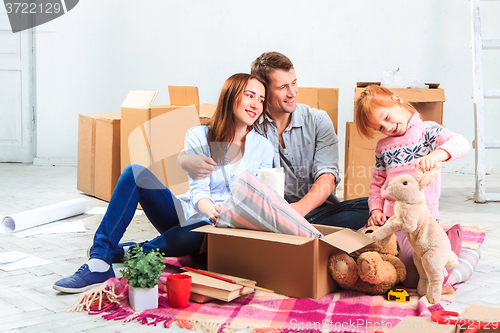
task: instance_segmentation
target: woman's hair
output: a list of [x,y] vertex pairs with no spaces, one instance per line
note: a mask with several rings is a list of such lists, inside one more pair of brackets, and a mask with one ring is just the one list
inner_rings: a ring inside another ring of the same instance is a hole
[[[222,165],[227,164],[227,159],[226,155],[229,144],[233,141],[235,134],[235,126],[234,107],[240,102],[248,82],[252,79],[259,81],[264,87],[267,97],[267,84],[260,78],[251,74],[241,73],[233,75],[226,80],[222,88],[216,108],[214,113],[208,124],[209,127],[207,136],[212,157],[218,165]],[[266,114],[267,115],[266,103],[264,100],[263,107],[263,111],[261,115],[264,119],[263,128],[267,128]],[[248,130],[254,129],[254,125],[248,127]],[[260,121],[260,118],[255,121]]]
[[260,77],[269,83],[269,74],[272,70],[276,69],[280,69],[289,72],[293,67],[293,65],[289,58],[282,54],[278,52],[266,52],[259,56],[251,65],[251,74]]
[[397,105],[401,105],[411,114],[418,112],[413,106],[406,102],[402,104],[398,101],[393,99],[394,94],[389,89],[376,85],[369,85],[365,90],[361,92],[360,97],[355,101],[354,115],[354,119],[358,132],[367,138],[372,138],[375,131],[371,128],[379,125],[374,118],[374,109],[382,108],[389,108]]

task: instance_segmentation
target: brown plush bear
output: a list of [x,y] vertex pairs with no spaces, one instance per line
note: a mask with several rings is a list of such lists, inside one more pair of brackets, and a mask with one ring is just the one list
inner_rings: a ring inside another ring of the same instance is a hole
[[[403,281],[406,277],[406,268],[402,261],[397,257],[398,251],[396,236],[392,235],[391,239],[385,246],[381,247],[375,243],[367,246],[362,249],[355,252],[351,256],[345,253],[334,255],[329,259],[329,269],[333,278],[339,285],[342,289],[364,292],[373,295],[386,293],[397,284]],[[363,230],[362,234],[372,233],[378,226],[372,226]]]

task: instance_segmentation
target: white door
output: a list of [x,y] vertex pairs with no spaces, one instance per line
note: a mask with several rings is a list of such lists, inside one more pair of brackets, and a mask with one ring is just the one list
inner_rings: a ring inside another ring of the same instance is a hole
[[33,88],[34,84],[33,67],[34,60],[33,51],[33,28],[13,34],[4,4],[0,2],[0,162],[32,162],[35,154],[34,131],[34,107]]

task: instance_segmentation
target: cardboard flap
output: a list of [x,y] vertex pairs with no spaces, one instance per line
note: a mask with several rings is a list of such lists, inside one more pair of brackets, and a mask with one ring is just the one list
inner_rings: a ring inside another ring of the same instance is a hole
[[194,86],[168,86],[169,95],[170,99],[170,104],[172,105],[185,106],[195,104],[193,105],[199,106],[199,101],[198,88]]
[[123,108],[135,108],[142,109],[149,108],[152,104],[156,97],[159,91],[143,91],[131,90],[127,95],[121,106]]
[[200,232],[211,234],[217,234],[238,237],[261,240],[283,243],[294,245],[301,245],[305,244],[314,240],[314,238],[303,237],[291,235],[281,234],[270,232],[251,230],[230,228],[216,227],[212,225],[206,225],[191,231]]
[[343,230],[327,235],[319,240],[348,253],[351,253],[374,242],[367,236],[357,233],[350,229],[343,229]]
[[483,322],[487,322],[491,323],[500,321],[500,309],[481,305],[473,304],[464,311],[460,316],[460,317],[465,319]]

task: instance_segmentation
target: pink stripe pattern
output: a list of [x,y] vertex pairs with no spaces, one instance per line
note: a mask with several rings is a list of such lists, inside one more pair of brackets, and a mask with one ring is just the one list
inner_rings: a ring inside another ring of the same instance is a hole
[[323,235],[303,217],[288,203],[272,189],[253,175],[247,171],[240,178],[222,205],[221,213],[215,225],[219,227],[227,227],[257,230],[301,236],[306,237],[322,237]]

